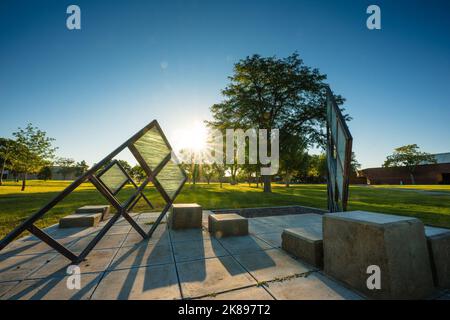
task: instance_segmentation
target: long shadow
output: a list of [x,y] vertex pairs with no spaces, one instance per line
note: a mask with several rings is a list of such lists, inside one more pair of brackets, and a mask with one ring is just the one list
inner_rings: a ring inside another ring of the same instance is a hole
[[[41,300],[47,296],[57,285],[63,283],[61,282],[66,282],[66,277],[61,278],[45,278],[37,280],[25,280],[31,284],[26,288],[19,292],[7,298],[10,300],[18,300],[26,296],[30,293],[37,288],[39,288],[28,300]],[[100,280],[101,274],[98,274],[96,278],[95,278],[85,285],[83,285],[81,289],[68,290],[73,291],[73,295],[68,300],[79,300],[85,296]],[[83,281],[83,275],[81,275],[81,281]]]

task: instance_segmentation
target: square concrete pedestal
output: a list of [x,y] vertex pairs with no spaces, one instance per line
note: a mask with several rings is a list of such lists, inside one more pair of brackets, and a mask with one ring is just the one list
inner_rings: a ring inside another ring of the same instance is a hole
[[316,267],[322,268],[323,264],[323,238],[322,231],[315,228],[309,228],[306,227],[302,228],[297,228],[285,229],[282,234],[282,249]]
[[202,207],[197,204],[173,204],[170,210],[168,218],[168,227],[173,230],[184,229],[198,228],[202,228]]
[[218,238],[226,237],[231,236],[242,236],[248,234],[248,220],[240,215],[232,213],[226,214],[210,214],[208,218],[208,224],[209,232],[214,236]]
[[[377,299],[420,299],[430,297],[434,290],[431,267],[423,223],[415,218],[374,213],[359,211],[336,213],[324,215],[323,222],[324,272],[344,282],[370,297]],[[381,289],[368,289],[368,279],[373,275],[373,271],[368,273],[368,266],[379,266]]]
[[441,228],[429,227],[425,227],[425,231],[427,239],[428,245],[435,283],[436,286],[443,288],[450,289],[450,230]]
[[110,211],[110,206],[108,205],[88,205],[78,208],[75,212],[75,214],[89,214],[100,213],[101,215],[101,220],[103,220],[109,215]]
[[95,213],[91,214],[75,214],[69,215],[64,217],[59,220],[59,228],[68,228],[91,227],[95,227],[100,223],[102,214],[100,213]]

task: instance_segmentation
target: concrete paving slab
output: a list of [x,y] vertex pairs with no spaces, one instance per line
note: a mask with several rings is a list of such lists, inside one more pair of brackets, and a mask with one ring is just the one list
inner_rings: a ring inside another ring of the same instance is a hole
[[317,272],[314,272],[305,277],[299,277],[281,281],[270,282],[265,285],[266,289],[278,300],[361,300],[362,297],[327,277]]
[[[124,241],[128,234],[114,234],[112,235],[106,234],[97,244],[93,250],[104,249],[120,248]],[[71,251],[77,254],[81,253],[94,238],[93,236],[89,236],[81,239],[72,244],[69,248]]]
[[47,232],[50,235],[55,239],[60,240],[58,239],[71,238],[76,238],[78,239],[87,236],[92,235],[97,233],[100,229],[99,227],[91,227],[85,228],[87,227],[79,228],[73,228],[61,229],[56,225],[55,229],[52,226],[52,230]]
[[224,256],[229,255],[228,253],[218,241],[214,239],[210,240],[206,239],[204,240],[196,241],[178,242],[173,243],[175,258],[176,262],[179,262],[195,260],[208,258]]
[[146,266],[163,264],[174,263],[172,251],[170,245],[160,245],[151,244],[147,245],[138,245],[131,247],[124,247],[119,250],[112,263],[108,268],[108,270],[113,270],[129,268],[134,267],[141,267]]
[[0,262],[0,282],[12,281],[17,280],[23,280],[31,273],[44,265],[53,258],[55,257],[55,254],[41,254],[37,255],[33,255],[15,256],[8,257]]
[[166,264],[164,265],[152,266],[148,267],[127,269],[115,271],[107,272],[95,291],[92,296],[91,300],[157,300],[161,299],[166,300],[181,299],[175,266],[174,264]]
[[250,218],[252,219],[248,219],[249,227],[249,233],[254,234],[275,233],[279,233],[280,235],[284,228],[273,225],[270,225],[259,221],[258,218]]
[[255,285],[256,281],[230,256],[215,258],[178,263],[177,266],[182,290],[184,298],[191,298],[200,297],[233,289],[241,288],[247,286]]
[[270,249],[271,247],[270,245],[254,236],[249,235],[249,236],[232,237],[224,238],[218,240],[224,247],[228,251],[232,254],[241,254]]
[[185,230],[170,230],[170,234],[172,241],[172,242],[187,241],[200,241],[204,239],[211,239],[211,237],[209,233],[205,230],[201,229],[187,229]]
[[54,278],[50,278],[35,280],[25,280],[8,292],[5,296],[0,299],[5,300],[88,300],[101,278],[101,273],[96,273],[94,274],[87,274],[81,275],[80,282],[80,289],[69,289],[67,283],[70,277]]
[[155,232],[150,239],[144,239],[141,235],[134,231],[130,232],[127,236],[122,246],[122,247],[126,247],[144,244],[170,245],[170,242],[169,235],[168,231],[158,229],[159,227],[155,230]]
[[270,250],[248,253],[234,256],[243,267],[259,282],[274,280],[305,273],[315,270],[313,267],[309,266],[298,260],[292,258],[281,250],[277,249],[270,249]]
[[12,281],[10,282],[0,282],[0,300],[1,300],[3,295],[5,295],[5,294],[19,283],[19,281]]
[[[30,255],[42,254],[47,253],[51,253],[55,254],[58,252],[52,248],[41,240],[19,240],[11,243],[1,252],[0,257],[0,261],[2,256],[5,258],[9,256]],[[67,237],[69,238],[57,239],[60,244],[67,246],[77,241],[77,238]]]
[[[92,250],[85,260],[79,264],[80,270],[82,274],[87,273],[92,273],[104,271],[108,267],[116,253],[117,253],[118,249],[102,249],[98,250]],[[67,267],[71,265],[71,263],[68,259],[61,255],[57,255],[54,259],[51,260],[36,271],[27,277],[27,279],[35,279],[51,277],[61,277],[67,275]]]
[[115,225],[110,228],[107,233],[108,235],[121,234],[125,234],[129,233],[131,229],[131,225],[129,224],[127,225],[115,226]]
[[263,233],[255,235],[258,238],[264,241],[270,245],[275,248],[281,248],[282,243],[281,232],[277,232],[273,233]]
[[222,293],[216,295],[212,295],[201,298],[201,300],[250,300],[248,299],[255,300],[274,300],[272,296],[262,287],[255,286],[247,288],[234,290],[228,292]]

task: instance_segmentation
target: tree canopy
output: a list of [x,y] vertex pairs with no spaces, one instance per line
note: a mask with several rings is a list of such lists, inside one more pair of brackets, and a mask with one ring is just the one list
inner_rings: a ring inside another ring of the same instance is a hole
[[417,165],[428,163],[437,163],[434,155],[425,152],[421,152],[419,146],[416,144],[410,144],[395,149],[392,155],[388,155],[382,167],[406,167],[410,174],[412,183],[415,184],[414,173]]
[[[285,58],[265,57],[258,55],[249,56],[235,64],[232,76],[229,77],[231,83],[221,92],[225,99],[221,102],[213,105],[211,109],[213,120],[207,122],[210,127],[221,130],[236,128],[246,129],[250,128],[271,129],[279,129],[281,142],[284,136],[297,136],[307,145],[323,145],[325,141],[326,105],[326,75],[321,73],[318,69],[307,67],[297,53],[293,54]],[[270,192],[270,176],[264,176],[265,191]],[[345,100],[338,94],[335,98],[338,105],[342,104]],[[288,155],[288,151],[283,150],[281,145],[280,156]]]

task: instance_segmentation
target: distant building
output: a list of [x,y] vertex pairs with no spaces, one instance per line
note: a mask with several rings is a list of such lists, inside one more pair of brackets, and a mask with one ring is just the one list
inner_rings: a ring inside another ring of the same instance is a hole
[[[436,164],[425,163],[417,166],[414,172],[415,184],[450,184],[450,153],[442,153],[440,154],[435,154]],[[366,179],[367,183],[372,185],[381,184],[412,184],[410,175],[407,169],[403,167],[387,168],[380,167],[382,168],[372,168],[360,170],[358,176]]]
[[[51,174],[51,179],[49,180],[74,180],[80,176],[76,174],[80,172],[80,168],[76,167],[71,168],[70,172],[68,172],[64,177],[61,171],[61,167],[59,166],[50,166]],[[15,178],[15,177],[12,172],[6,170],[4,174],[3,179],[7,180],[5,179],[11,180]],[[38,180],[38,174],[28,174],[27,177],[28,180]],[[21,175],[19,173],[18,178],[21,179]]]

